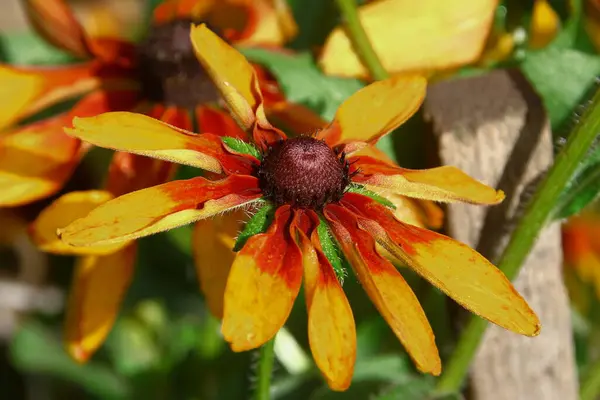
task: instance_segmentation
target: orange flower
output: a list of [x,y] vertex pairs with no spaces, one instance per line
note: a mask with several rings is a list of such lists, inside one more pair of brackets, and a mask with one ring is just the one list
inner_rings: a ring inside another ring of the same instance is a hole
[[[19,205],[47,196],[59,190],[70,175],[88,146],[82,146],[80,140],[66,135],[62,130],[76,116],[91,116],[108,110],[134,110],[183,129],[192,129],[194,117],[201,132],[218,131],[233,137],[245,135],[229,115],[220,109],[218,91],[196,59],[189,39],[191,20],[206,20],[219,29],[226,38],[237,43],[256,43],[279,44],[289,36],[290,16],[270,1],[166,1],[155,10],[155,22],[146,38],[134,48],[132,44],[112,39],[89,37],[76,22],[69,9],[61,0],[45,1],[30,0],[26,5],[33,22],[44,36],[59,46],[89,60],[75,66],[52,69],[37,69],[2,66],[0,72],[5,97],[10,100],[0,113],[0,121],[9,124],[68,97],[84,94],[83,98],[67,113],[20,128],[0,136],[0,206]],[[136,243],[129,241],[116,245],[76,248],[66,245],[56,237],[56,230],[85,215],[98,205],[121,195],[168,181],[174,171],[168,146],[172,144],[167,136],[162,161],[146,157],[144,152],[136,153],[116,152],[110,165],[105,190],[66,193],[43,211],[30,229],[31,237],[42,250],[53,253],[85,256],[78,260],[68,309],[65,335],[68,352],[78,361],[86,361],[101,344],[111,329],[132,276],[136,253]],[[283,98],[264,70],[255,68],[270,105],[281,105]],[[163,139],[149,131],[148,137],[120,138],[132,146],[143,146],[147,142],[160,147]],[[207,148],[220,148],[220,140],[214,138],[197,141]]]
[[[214,308],[222,302],[222,333],[235,352],[253,349],[272,339],[288,318],[303,279],[308,309],[308,335],[314,358],[332,390],[344,390],[350,385],[356,353],[356,338],[353,314],[338,279],[339,261],[329,250],[334,238],[365,290],[422,372],[439,375],[441,364],[430,325],[414,293],[391,262],[384,258],[375,246],[380,245],[396,260],[407,265],[471,311],[509,330],[532,337],[540,332],[539,319],[500,271],[471,248],[450,238],[400,221],[393,215],[393,205],[372,190],[434,201],[497,204],[505,195],[473,179],[450,165],[427,170],[407,170],[380,159],[359,153],[408,119],[420,106],[427,88],[424,78],[399,76],[369,85],[344,101],[331,124],[311,135],[288,138],[265,118],[264,103],[255,73],[244,57],[203,25],[192,28],[191,37],[198,58],[219,89],[237,121],[248,135],[243,141],[207,133],[197,135],[142,115],[121,112],[75,119],[69,134],[93,144],[195,166],[220,175],[215,179],[197,178],[172,182],[130,193],[105,203],[58,232],[63,242],[75,246],[114,244],[208,218],[246,206],[262,207],[248,225],[263,225],[264,231],[247,238],[244,230],[238,239],[241,250],[234,255],[231,266],[224,266],[210,249],[213,244],[219,251],[232,245],[229,234],[239,229],[238,221],[223,218],[207,225],[213,230],[211,236],[196,235],[195,244],[204,245],[198,264],[199,272],[217,282],[206,295]],[[204,221],[199,223],[201,232],[208,232]],[[227,275],[226,286],[218,284]]]
[[[114,38],[89,36],[77,22],[71,10],[63,0],[26,0],[26,10],[34,27],[50,42],[84,61],[71,65],[59,67],[28,67],[0,65],[0,93],[4,100],[0,109],[0,126],[5,132],[0,135],[0,206],[16,206],[32,202],[56,193],[71,175],[87,148],[76,139],[64,134],[63,129],[76,116],[90,116],[109,111],[134,110],[186,129],[191,129],[194,116],[201,132],[229,129],[232,136],[239,130],[227,114],[219,110],[217,91],[195,59],[189,40],[189,27],[192,21],[207,21],[230,41],[240,45],[249,44],[279,45],[294,34],[295,25],[280,0],[230,0],[224,1],[168,0],[155,9],[154,22],[142,43],[135,44]],[[18,123],[49,107],[77,97],[82,97],[69,111],[38,122],[23,125]],[[274,105],[284,99],[265,72],[260,70],[261,86],[271,94],[268,98]]]

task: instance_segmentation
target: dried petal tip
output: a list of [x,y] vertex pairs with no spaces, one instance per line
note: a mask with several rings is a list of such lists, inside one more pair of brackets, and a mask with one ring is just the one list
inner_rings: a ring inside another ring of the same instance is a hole
[[261,189],[265,196],[278,205],[289,204],[295,207],[321,209],[326,203],[338,201],[342,196],[350,180],[348,172],[349,168],[344,156],[336,154],[325,142],[311,137],[300,137],[278,142],[269,148],[257,172]]

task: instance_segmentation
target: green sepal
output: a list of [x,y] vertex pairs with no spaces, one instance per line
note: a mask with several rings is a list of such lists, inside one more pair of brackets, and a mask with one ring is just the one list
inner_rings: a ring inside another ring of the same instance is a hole
[[317,228],[317,232],[323,252],[324,254],[331,264],[339,281],[342,285],[347,273],[348,263],[337,243],[330,232],[326,220],[321,216],[319,216],[320,222]]
[[363,186],[355,183],[351,183],[346,190],[348,192],[357,193],[368,197],[374,200],[383,205],[392,209],[396,209],[396,207],[391,201],[384,197],[372,191],[367,189]]
[[269,202],[264,202],[264,204],[250,219],[246,224],[244,228],[237,238],[233,250],[236,252],[242,249],[249,238],[254,235],[266,232],[272,221],[274,216],[275,206]]
[[228,147],[232,150],[238,153],[250,155],[260,160],[263,158],[260,152],[253,144],[249,143],[237,138],[225,136],[221,138],[222,142]]

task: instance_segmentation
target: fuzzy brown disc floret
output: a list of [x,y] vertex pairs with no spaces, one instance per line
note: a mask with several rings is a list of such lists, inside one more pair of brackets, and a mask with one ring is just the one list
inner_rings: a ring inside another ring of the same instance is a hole
[[217,89],[195,56],[190,38],[190,29],[193,21],[188,19],[178,19],[169,22],[152,26],[145,39],[138,44],[136,51],[138,62],[138,74],[143,93],[148,99],[168,105],[191,109],[202,103],[216,101],[219,97]]
[[271,200],[277,205],[289,204],[295,207],[317,209],[321,209],[326,203],[339,201],[350,181],[349,172],[349,166],[343,154],[338,154],[323,141],[310,137],[304,136],[281,141],[272,145],[264,155],[262,162],[256,171],[260,187],[265,197]]

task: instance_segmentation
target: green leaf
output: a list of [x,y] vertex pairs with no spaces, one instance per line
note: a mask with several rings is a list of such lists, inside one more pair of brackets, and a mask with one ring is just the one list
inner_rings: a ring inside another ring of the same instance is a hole
[[338,245],[333,238],[330,232],[326,221],[320,216],[320,222],[317,228],[317,232],[323,252],[326,257],[332,265],[332,266],[341,285],[347,275],[347,261],[343,255]]
[[556,206],[554,214],[554,219],[564,219],[578,213],[589,204],[600,197],[600,148],[598,148],[587,157],[584,163],[576,173],[574,177],[568,184],[564,190]]
[[249,60],[264,65],[275,75],[285,94],[288,101],[305,105],[321,115],[324,119],[331,120],[340,104],[349,96],[364,86],[359,80],[334,77],[329,77],[321,73],[310,54],[302,53],[291,55],[285,53],[256,48],[239,49]]
[[234,246],[233,251],[240,251],[250,237],[257,234],[265,232],[270,225],[274,216],[274,212],[276,208],[271,202],[264,202],[264,204],[252,217],[246,224],[243,230],[237,238]]
[[396,207],[391,201],[384,197],[372,191],[367,189],[363,186],[358,184],[353,183],[348,186],[347,190],[348,192],[357,193],[368,197],[389,208],[396,209]]
[[128,383],[115,374],[108,368],[92,361],[83,365],[79,365],[68,356],[54,334],[38,322],[28,321],[21,325],[11,343],[10,348],[12,364],[21,371],[46,375],[60,378],[78,385],[96,397],[118,399],[130,398],[131,389]]
[[546,48],[536,51],[531,51],[526,54],[521,66],[522,70],[541,97],[549,116],[552,127],[555,131],[566,123],[588,91],[594,85],[596,78],[600,73],[600,56],[591,53],[588,37],[582,27],[580,14],[577,10],[554,41]]
[[237,138],[225,136],[221,138],[225,145],[234,151],[238,153],[250,155],[260,160],[262,159],[261,153],[259,151],[253,144],[249,143]]
[[413,375],[413,378],[406,381],[387,390],[382,394],[374,398],[377,400],[395,400],[399,399],[406,400],[420,400],[433,399],[432,395],[431,395],[434,389],[434,380],[429,376],[421,375],[417,376]]
[[72,56],[65,52],[54,47],[36,34],[32,32],[27,32],[23,33],[17,33],[0,35],[0,60],[7,63],[25,65],[58,65],[67,63],[75,60]]
[[298,34],[289,46],[297,50],[311,50],[324,44],[325,40],[330,32],[337,25],[339,12],[334,1],[314,0],[287,0],[290,6],[295,20],[299,27]]

